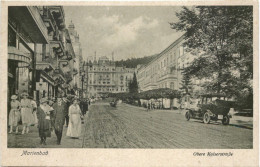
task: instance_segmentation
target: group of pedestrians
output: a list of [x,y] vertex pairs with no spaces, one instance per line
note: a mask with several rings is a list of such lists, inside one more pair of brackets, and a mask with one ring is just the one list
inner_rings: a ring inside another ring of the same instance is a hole
[[20,121],[21,118],[23,126],[22,134],[29,133],[29,127],[37,123],[36,114],[37,106],[36,102],[31,99],[28,94],[29,93],[23,93],[21,94],[21,98],[22,98],[20,102],[17,100],[18,96],[16,95],[12,95],[11,98],[11,105],[10,103],[11,109],[9,115],[9,123],[10,129],[9,133],[12,133],[14,129],[15,127],[16,129],[16,133],[20,132],[19,131],[19,127],[18,124]]
[[159,109],[163,109],[163,106],[161,102],[157,101],[148,100],[146,104],[147,111],[152,110]]
[[29,127],[37,124],[40,139],[40,144],[46,145],[47,137],[51,137],[51,132],[54,131],[57,137],[57,144],[60,145],[62,137],[63,127],[67,127],[66,135],[72,138],[78,139],[81,134],[81,126],[82,120],[84,115],[88,109],[89,104],[87,100],[81,101],[79,104],[79,100],[76,96],[70,101],[64,96],[58,95],[56,101],[53,99],[41,98],[37,107],[36,102],[28,98],[29,96],[26,92],[21,95],[22,98],[20,102],[17,99],[17,95],[11,95],[11,109],[9,115],[9,123],[10,129],[9,133],[13,133],[13,129],[16,128],[15,134],[19,132],[18,125],[21,120],[23,125],[23,129],[22,134],[29,133]]

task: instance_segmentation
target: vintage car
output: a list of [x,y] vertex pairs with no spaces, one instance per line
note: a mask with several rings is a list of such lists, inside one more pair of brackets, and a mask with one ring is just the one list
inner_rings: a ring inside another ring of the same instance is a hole
[[110,103],[111,108],[112,107],[116,107],[117,105],[118,100],[112,100]]
[[192,106],[186,111],[185,116],[186,120],[189,122],[190,118],[203,120],[203,122],[207,124],[211,121],[215,121],[222,120],[222,124],[224,125],[228,125],[230,120],[231,116],[229,113],[230,108],[233,108],[235,103],[234,101],[228,101],[226,96],[222,94],[203,94],[205,95],[200,95],[200,97],[197,105],[193,105],[193,108]]

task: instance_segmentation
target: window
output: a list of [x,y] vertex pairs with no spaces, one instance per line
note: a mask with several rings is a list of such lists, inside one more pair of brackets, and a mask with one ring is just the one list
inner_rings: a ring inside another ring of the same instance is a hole
[[171,82],[170,87],[172,89],[174,89],[174,82]]

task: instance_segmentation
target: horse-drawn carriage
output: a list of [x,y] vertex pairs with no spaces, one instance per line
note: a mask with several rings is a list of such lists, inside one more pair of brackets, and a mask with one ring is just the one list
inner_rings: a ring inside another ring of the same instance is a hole
[[189,108],[186,112],[185,115],[186,120],[188,121],[191,119],[189,118],[198,119],[204,120],[202,121],[207,124],[212,120],[212,121],[216,121],[221,120],[223,125],[228,125],[230,120],[231,116],[229,113],[230,108],[233,108],[235,102],[233,101],[228,101],[226,96],[222,94],[203,94],[205,95],[201,95],[197,105],[194,107]]

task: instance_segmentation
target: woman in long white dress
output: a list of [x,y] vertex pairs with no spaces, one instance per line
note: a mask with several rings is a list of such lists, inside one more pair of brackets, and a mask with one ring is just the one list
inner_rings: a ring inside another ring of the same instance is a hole
[[73,104],[69,107],[69,114],[68,112],[69,118],[69,123],[67,131],[67,134],[66,135],[73,138],[79,138],[81,134],[81,114],[82,116],[81,110],[78,104],[78,100],[76,98],[73,100]]
[[29,94],[25,92],[21,94],[21,95],[23,99],[21,99],[21,114],[23,126],[23,129],[22,134],[26,133],[25,132],[25,130],[27,134],[29,131],[29,126],[35,123],[35,119],[33,113],[33,106],[30,99],[28,99]]
[[20,119],[21,114],[20,112],[20,108],[21,104],[20,103],[17,99],[17,96],[16,95],[12,95],[11,98],[12,102],[11,100],[11,109],[9,115],[9,123],[10,129],[9,133],[12,133],[13,131],[13,127],[16,127],[16,133],[18,133],[18,123]]

